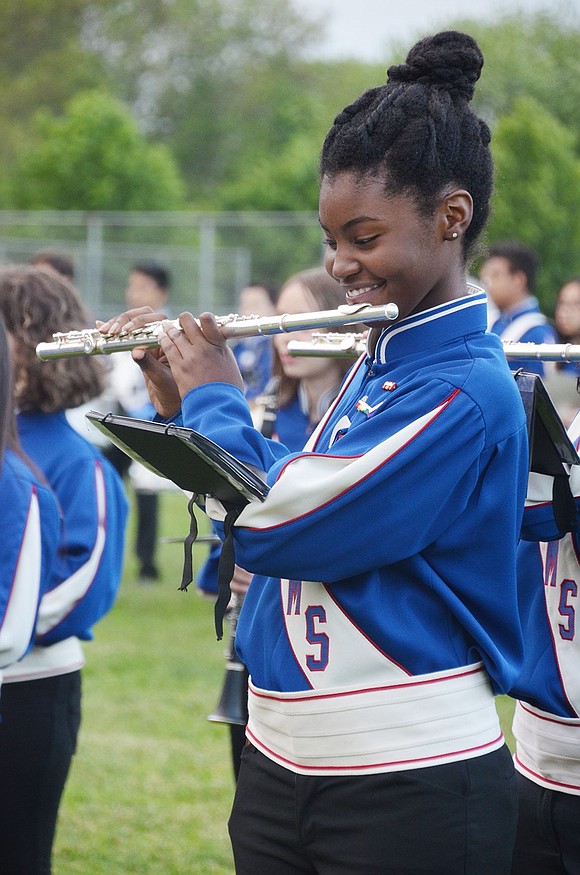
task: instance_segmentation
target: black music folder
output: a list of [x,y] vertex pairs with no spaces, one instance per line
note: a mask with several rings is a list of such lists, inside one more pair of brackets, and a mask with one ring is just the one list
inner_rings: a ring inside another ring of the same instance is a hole
[[254,500],[263,501],[268,492],[268,486],[253,469],[238,460],[218,445],[194,430],[181,426],[138,419],[109,413],[105,414],[90,410],[86,415],[88,420],[126,454],[157,474],[168,479],[184,490],[200,496],[211,496],[227,505],[244,506]]
[[556,522],[562,535],[576,530],[576,503],[570,487],[568,466],[580,464],[580,459],[560,417],[539,375],[525,372],[521,369],[514,374],[526,414],[530,452],[530,472],[553,476],[553,505]]
[[556,476],[562,474],[562,463],[569,465],[580,465],[580,459],[560,417],[539,375],[519,370],[514,374],[527,418],[530,452],[530,470],[538,473]]
[[224,523],[224,538],[218,566],[218,595],[214,608],[216,636],[219,642],[223,635],[223,621],[231,595],[229,584],[234,574],[235,560],[232,527],[238,515],[250,501],[264,501],[270,488],[253,469],[241,462],[218,445],[194,430],[172,424],[161,423],[113,414],[88,411],[86,418],[115,445],[133,459],[141,463],[155,473],[170,480],[183,490],[192,493],[188,506],[190,517],[190,531],[184,542],[184,564],[180,589],[185,591],[193,579],[193,562],[192,545],[197,536],[197,525],[194,512],[194,505],[198,498],[211,496],[222,503],[226,512]]

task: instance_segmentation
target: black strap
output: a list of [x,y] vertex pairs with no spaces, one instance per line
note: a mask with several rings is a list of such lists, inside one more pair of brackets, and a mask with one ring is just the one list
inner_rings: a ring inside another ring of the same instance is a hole
[[234,574],[235,562],[235,549],[232,529],[235,521],[244,507],[237,506],[228,510],[224,522],[224,538],[218,563],[218,594],[214,609],[214,619],[217,641],[221,640],[223,636],[223,621],[231,596],[230,584]]
[[186,591],[193,578],[193,543],[196,539],[198,534],[198,528],[194,510],[195,501],[196,503],[198,496],[195,492],[189,501],[187,506],[190,517],[190,527],[189,532],[184,541],[184,560],[181,583],[178,590]]
[[[223,622],[231,597],[230,584],[234,574],[235,564],[235,551],[233,533],[233,526],[243,508],[239,506],[229,508],[224,505],[227,512],[224,521],[224,538],[218,563],[218,594],[214,609],[214,618],[217,640],[221,640],[223,636]],[[264,436],[271,438],[274,431],[279,405],[279,392],[280,378],[275,376],[270,379],[265,389],[264,394],[260,400],[264,406],[264,411],[261,432]]]
[[[218,563],[218,594],[214,609],[214,618],[217,640],[223,640],[223,622],[231,597],[230,583],[233,577],[235,565],[235,553],[232,527],[244,506],[237,505],[228,509],[224,521],[224,538]],[[188,511],[190,515],[190,530],[184,541],[184,561],[179,591],[186,591],[193,579],[193,544],[198,534],[198,527],[194,511],[194,507],[198,497],[197,494],[193,494],[188,503]]]
[[554,477],[553,488],[553,505],[555,521],[559,531],[563,534],[576,531],[576,518],[577,516],[576,503],[571,489],[568,475],[565,472],[563,475]]

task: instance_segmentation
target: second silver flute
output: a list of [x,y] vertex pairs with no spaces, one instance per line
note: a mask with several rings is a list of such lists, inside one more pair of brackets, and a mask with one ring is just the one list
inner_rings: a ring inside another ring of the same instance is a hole
[[[399,314],[396,304],[390,303],[382,306],[371,306],[367,304],[343,305],[334,310],[263,317],[257,316],[241,316],[234,314],[216,318],[221,331],[225,338],[239,338],[321,328],[395,320]],[[164,322],[151,322],[143,328],[113,335],[104,334],[97,329],[85,329],[53,334],[53,341],[37,344],[36,353],[41,360],[87,355],[101,355],[141,347],[151,348],[159,345],[159,337]],[[176,327],[180,328],[178,320],[170,320]]]
[[[314,333],[310,341],[290,341],[288,345],[288,353],[295,357],[348,358],[356,358],[366,350],[366,339],[364,334],[350,333]],[[580,344],[537,343],[502,340],[504,354],[508,360],[521,361],[539,360],[549,362],[580,362]]]

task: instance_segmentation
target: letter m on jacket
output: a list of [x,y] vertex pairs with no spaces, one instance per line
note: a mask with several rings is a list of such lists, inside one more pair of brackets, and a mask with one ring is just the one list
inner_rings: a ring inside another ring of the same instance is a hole
[[293,613],[296,615],[300,615],[301,611],[301,603],[302,581],[294,580],[289,580],[286,614],[289,616]]

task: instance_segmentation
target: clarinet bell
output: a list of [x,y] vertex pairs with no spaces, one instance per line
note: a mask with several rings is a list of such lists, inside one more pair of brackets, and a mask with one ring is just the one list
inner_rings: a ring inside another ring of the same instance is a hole
[[246,725],[248,717],[247,706],[248,686],[247,688],[248,677],[247,670],[242,663],[235,661],[227,661],[226,666],[225,678],[219,700],[213,713],[209,715],[207,719],[212,722],[241,725]]

